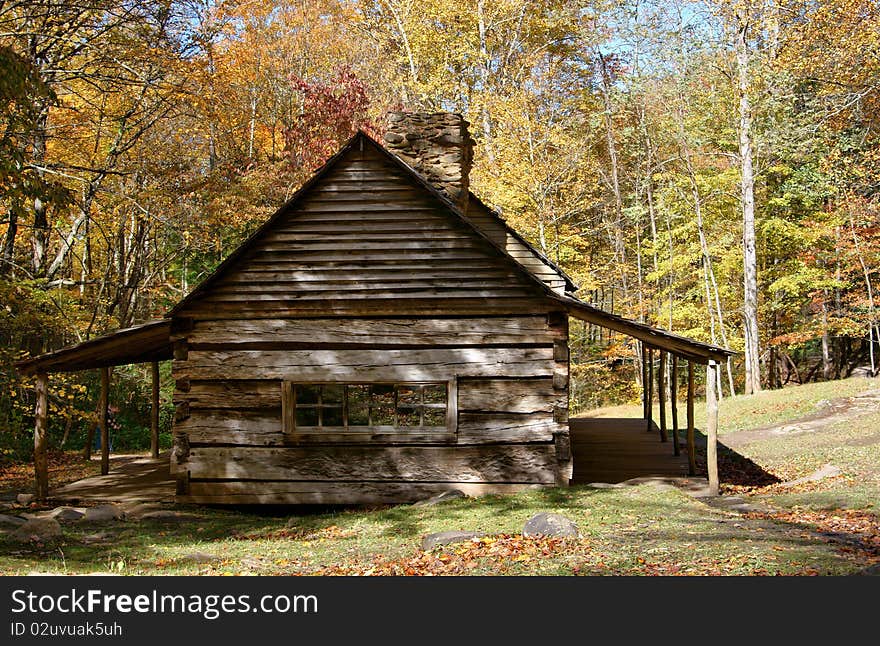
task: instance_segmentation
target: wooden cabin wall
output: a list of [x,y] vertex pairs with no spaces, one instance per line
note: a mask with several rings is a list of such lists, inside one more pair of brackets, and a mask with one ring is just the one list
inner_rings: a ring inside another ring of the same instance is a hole
[[[567,420],[568,394],[567,317],[547,312],[503,316],[259,319],[194,321],[190,330],[180,334],[173,365],[178,409],[171,469],[180,477],[180,500],[201,503],[393,503],[414,501],[453,487],[474,494],[567,484],[571,474]],[[456,378],[457,433],[438,443],[379,440],[361,436],[354,440],[298,442],[283,432],[281,384],[283,380],[353,383],[376,381],[436,381]]]

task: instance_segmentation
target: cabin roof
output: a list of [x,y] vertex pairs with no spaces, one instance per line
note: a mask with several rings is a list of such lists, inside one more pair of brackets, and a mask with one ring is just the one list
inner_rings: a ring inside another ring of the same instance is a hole
[[23,374],[33,374],[39,372],[68,372],[105,367],[167,360],[172,358],[171,327],[171,319],[163,319],[144,323],[110,333],[51,352],[17,362],[16,366]]

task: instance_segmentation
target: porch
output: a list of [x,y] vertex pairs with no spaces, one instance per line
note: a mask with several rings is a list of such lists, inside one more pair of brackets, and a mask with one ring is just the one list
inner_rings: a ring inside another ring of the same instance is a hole
[[572,486],[597,482],[608,483],[619,483],[633,478],[657,476],[662,477],[686,477],[689,472],[688,458],[685,445],[676,455],[668,444],[658,440],[659,428],[652,422],[651,430],[647,430],[646,420],[638,418],[571,418],[569,422],[573,468]]

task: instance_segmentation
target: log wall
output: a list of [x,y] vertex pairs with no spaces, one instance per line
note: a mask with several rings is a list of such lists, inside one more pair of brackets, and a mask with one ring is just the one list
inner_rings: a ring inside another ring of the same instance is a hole
[[[376,503],[412,501],[454,487],[474,493],[566,484],[570,475],[570,459],[567,455],[568,358],[559,358],[559,345],[567,343],[567,319],[560,317],[537,316],[465,317],[438,319],[287,319],[227,321],[197,321],[179,338],[174,369],[177,411],[172,469],[184,483],[181,501],[208,503]],[[282,413],[282,384],[284,380],[353,383],[376,381],[455,381],[456,426],[453,433],[322,433],[300,438],[285,432]]]

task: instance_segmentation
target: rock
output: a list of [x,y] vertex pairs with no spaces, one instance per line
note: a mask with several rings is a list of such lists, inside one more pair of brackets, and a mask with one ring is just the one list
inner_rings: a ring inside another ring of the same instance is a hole
[[465,493],[457,489],[453,489],[442,492],[424,500],[418,501],[412,505],[418,507],[423,506],[433,506],[446,501],[465,498],[467,497]]
[[394,144],[400,143],[404,141],[404,137],[398,133],[391,132],[387,132],[384,136],[384,140],[389,143]]
[[61,522],[67,522],[76,521],[84,517],[84,511],[79,510],[71,507],[60,507],[52,510],[47,514],[47,517],[53,518]]
[[240,559],[240,565],[249,569],[254,570],[261,570],[266,567],[259,557],[253,557],[247,556]]
[[0,514],[0,529],[15,529],[26,523],[26,519],[16,516]]
[[807,476],[783,483],[779,487],[789,488],[811,482],[816,482],[821,480],[838,476],[842,474],[841,469],[831,464],[827,464]]
[[220,557],[202,552],[194,552],[183,555],[177,561],[183,562],[196,563],[198,564],[209,563],[221,560]]
[[11,534],[12,538],[21,542],[50,542],[61,538],[63,535],[61,527],[57,520],[50,518],[31,518],[19,527]]
[[557,537],[577,537],[578,533],[577,527],[573,521],[559,514],[542,512],[530,518],[525,524],[523,528],[523,536],[528,537],[546,536]]
[[874,564],[876,565],[869,566],[855,573],[855,575],[866,576],[880,576],[880,564]]
[[82,518],[82,522],[107,522],[117,520],[123,520],[125,517],[125,513],[121,508],[116,505],[110,504],[106,504],[88,508]]
[[16,500],[21,505],[28,505],[35,500],[35,494],[26,493],[22,493],[17,495]]
[[471,531],[446,531],[429,534],[422,539],[421,547],[423,551],[428,551],[440,546],[470,541],[481,538],[484,534]]
[[109,532],[101,532],[93,534],[87,535],[82,538],[82,542],[86,544],[94,544],[107,542],[113,539],[114,535]]

